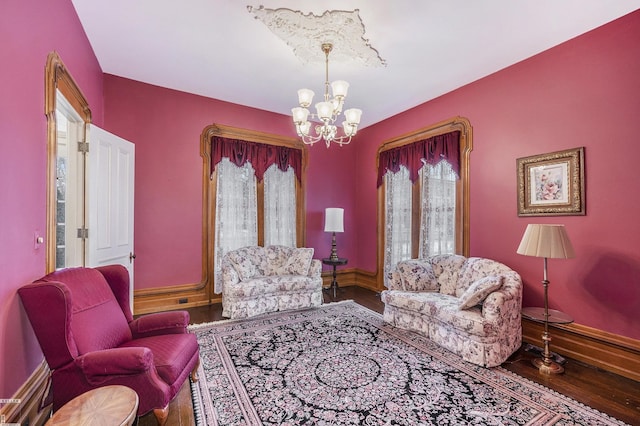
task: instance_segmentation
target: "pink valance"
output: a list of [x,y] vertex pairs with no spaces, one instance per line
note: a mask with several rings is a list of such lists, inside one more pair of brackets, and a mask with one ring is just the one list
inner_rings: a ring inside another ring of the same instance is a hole
[[398,172],[403,164],[409,170],[411,182],[415,182],[418,178],[420,169],[424,163],[434,165],[445,159],[451,165],[454,172],[459,178],[460,164],[459,145],[460,131],[454,131],[452,132],[435,136],[420,141],[384,151],[379,154],[379,161],[377,183],[378,187],[382,185],[384,175],[389,171],[394,172]]
[[276,164],[278,168],[284,172],[288,171],[289,165],[293,168],[297,179],[301,183],[302,154],[302,150],[283,146],[258,143],[213,136],[211,140],[211,175],[215,170],[216,165],[224,158],[228,158],[231,162],[240,167],[249,162],[253,168],[258,181],[262,181],[266,171],[271,165]]

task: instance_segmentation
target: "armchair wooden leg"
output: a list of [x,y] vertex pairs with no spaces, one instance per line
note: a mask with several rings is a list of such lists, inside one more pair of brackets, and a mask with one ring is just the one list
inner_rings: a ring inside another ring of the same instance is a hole
[[197,372],[198,369],[200,364],[200,359],[198,359],[197,363],[193,369],[190,374],[191,381],[195,383],[196,382],[198,381]]
[[154,415],[156,418],[159,425],[160,426],[164,426],[167,420],[169,412],[169,405],[168,405],[163,408],[154,409],[153,411]]

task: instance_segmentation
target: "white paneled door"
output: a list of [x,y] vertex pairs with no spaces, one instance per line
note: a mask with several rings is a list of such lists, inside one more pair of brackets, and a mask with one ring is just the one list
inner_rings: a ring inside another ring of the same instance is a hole
[[134,182],[135,148],[134,144],[93,125],[89,125],[87,130],[89,145],[89,159],[87,167],[88,203],[87,224],[88,222],[87,266],[92,267],[114,264],[122,264],[128,269],[130,278],[130,302],[133,309],[133,261],[135,257],[133,244],[134,230]]

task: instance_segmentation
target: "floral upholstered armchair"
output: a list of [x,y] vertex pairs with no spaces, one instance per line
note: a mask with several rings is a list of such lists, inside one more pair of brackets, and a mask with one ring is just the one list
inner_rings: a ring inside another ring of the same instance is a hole
[[323,303],[321,268],[321,262],[313,258],[314,248],[297,248],[275,245],[266,247],[256,246],[245,247],[229,252],[223,257],[221,267],[223,316],[231,318],[245,318],[269,312],[318,306]]

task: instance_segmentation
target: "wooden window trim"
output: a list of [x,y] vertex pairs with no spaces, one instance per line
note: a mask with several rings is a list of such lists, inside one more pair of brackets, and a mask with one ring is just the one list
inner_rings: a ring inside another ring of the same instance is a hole
[[[301,143],[298,139],[218,124],[212,124],[204,128],[201,137],[201,155],[203,159],[203,204],[202,208],[203,226],[202,236],[203,276],[211,298],[218,300],[220,296],[214,296],[214,273],[215,233],[215,205],[217,186],[217,173],[210,174],[211,166],[211,138],[215,136],[252,142],[293,148],[302,150],[302,162],[301,181],[296,180],[296,242],[298,247],[304,247],[306,243],[306,202],[304,189],[306,185],[306,171],[308,160],[308,151],[307,146]],[[258,210],[258,245],[264,245],[264,182],[258,182],[257,206]]]
[[[473,145],[472,128],[468,119],[458,116],[391,139],[385,142],[379,147],[376,157],[376,170],[378,170],[380,153],[395,148],[435,136],[458,130],[460,134],[460,178],[456,183],[456,225],[463,231],[456,235],[456,253],[469,257],[470,250],[470,203],[469,160]],[[378,234],[377,249],[377,290],[384,290],[384,272],[385,216],[385,183],[378,188],[377,226]],[[419,213],[419,209],[414,208],[412,218],[412,245],[419,237]],[[413,197],[414,203],[419,197],[419,180],[414,184]],[[418,252],[417,243],[412,248],[412,255],[417,258]]]

